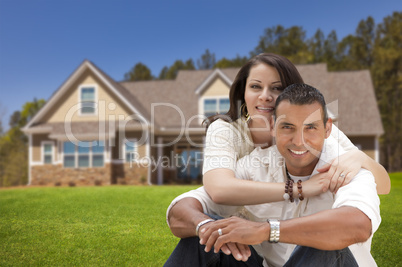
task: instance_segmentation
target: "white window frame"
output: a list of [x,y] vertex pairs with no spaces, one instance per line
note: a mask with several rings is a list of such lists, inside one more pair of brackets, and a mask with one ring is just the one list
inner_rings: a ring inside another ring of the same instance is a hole
[[[123,149],[122,147],[123,155],[123,162],[126,163],[131,163],[129,162],[127,162],[126,153],[126,142],[131,142],[135,144],[134,147],[134,151],[131,153],[138,153],[138,139],[136,138],[129,138],[131,139],[126,139],[126,141],[122,143]],[[131,161],[131,162],[135,162],[139,160],[135,159]]]
[[[45,165],[53,165],[55,161],[54,148],[54,142],[52,141],[42,141],[41,144],[41,148],[42,156],[41,154],[42,164]],[[45,145],[49,145],[50,143],[51,147],[51,163],[45,163],[45,157],[47,154],[45,152]]]
[[[78,112],[79,116],[97,116],[98,114],[98,88],[97,84],[83,84],[79,86],[78,91],[78,102],[80,105],[79,111]],[[82,113],[82,104],[87,101],[82,101],[81,97],[82,93],[82,90],[85,88],[94,88],[94,113]]]
[[[62,143],[62,149],[63,147],[62,154],[62,164],[63,168],[79,169],[96,168],[101,168],[105,167],[106,162],[106,143],[104,140],[104,146],[103,153],[93,153],[92,146],[90,146],[89,153],[88,152],[89,160],[89,166],[87,167],[80,167],[78,166],[79,162],[79,158],[78,145],[73,143],[75,147],[74,154],[74,167],[65,167],[64,164],[64,155],[65,157],[64,150],[64,142],[68,142],[69,141],[65,141],[63,142]],[[93,166],[92,157],[94,155],[103,155],[103,165],[101,166]],[[93,141],[81,141],[84,142],[90,142],[88,143],[103,141],[101,140],[95,140]]]
[[204,119],[205,113],[204,104],[205,100],[216,100],[217,102],[217,109],[215,112],[219,114],[219,110],[220,100],[223,99],[229,99],[229,96],[227,95],[220,95],[216,96],[205,96],[200,98],[199,107],[199,114],[201,118],[200,119],[200,123],[202,123],[202,122],[205,118]]

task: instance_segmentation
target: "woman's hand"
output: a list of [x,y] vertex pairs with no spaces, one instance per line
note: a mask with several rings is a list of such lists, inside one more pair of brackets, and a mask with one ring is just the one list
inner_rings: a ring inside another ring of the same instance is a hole
[[[303,193],[304,197],[310,197],[322,194],[328,190],[330,182],[330,177],[324,168],[323,171],[312,176],[306,181],[302,182],[303,188]],[[295,181],[294,187],[293,189],[294,197],[297,198],[297,181]],[[330,169],[328,167],[326,170]]]
[[329,190],[336,193],[338,189],[344,185],[347,185],[358,172],[359,172],[363,165],[364,160],[366,156],[363,151],[357,150],[352,150],[340,156],[335,159],[329,164],[327,164],[321,168],[316,170],[322,173],[326,173],[330,179]]

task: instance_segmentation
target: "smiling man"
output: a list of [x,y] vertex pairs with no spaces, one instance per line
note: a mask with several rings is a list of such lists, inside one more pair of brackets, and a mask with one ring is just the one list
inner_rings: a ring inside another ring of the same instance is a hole
[[[380,224],[379,203],[374,178],[371,173],[363,169],[355,176],[349,184],[343,186],[335,193],[314,191],[312,184],[325,182],[313,177],[317,168],[324,165],[342,152],[330,135],[332,122],[327,115],[324,98],[318,90],[305,84],[297,84],[287,87],[277,100],[274,113],[275,123],[273,134],[277,145],[266,149],[257,148],[249,155],[239,160],[236,169],[236,177],[264,182],[272,182],[282,185],[285,181],[284,196],[285,200],[265,204],[240,207],[218,205],[213,202],[202,188],[193,191],[183,195],[174,200],[168,210],[168,221],[173,232],[180,237],[188,237],[193,230],[194,220],[199,222],[202,212],[231,218],[221,220],[196,223],[200,238],[200,243],[206,245],[205,250],[218,252],[221,248],[233,252],[237,250],[232,244],[240,244],[237,249],[246,257],[251,254],[244,251],[243,244],[252,245],[264,259],[264,266],[330,266],[338,264],[342,266],[377,266],[370,253],[371,239]],[[200,203],[197,208],[179,202],[191,198]],[[187,246],[180,246],[179,242],[178,250],[189,249],[184,255],[194,256],[194,250]],[[231,216],[240,214],[247,219]],[[169,263],[177,256],[173,253]],[[252,266],[259,265],[255,261]]]

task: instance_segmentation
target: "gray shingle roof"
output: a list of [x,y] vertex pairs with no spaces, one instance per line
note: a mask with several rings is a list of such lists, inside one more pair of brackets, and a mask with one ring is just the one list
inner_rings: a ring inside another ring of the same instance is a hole
[[[340,129],[347,135],[382,135],[383,129],[378,108],[376,102],[373,85],[368,71],[328,72],[326,64],[297,65],[297,67],[305,82],[319,89],[323,94],[332,111],[337,113],[336,109],[338,108],[338,121]],[[154,119],[157,126],[168,128],[177,128],[182,126],[182,119],[187,123],[193,115],[198,114],[198,97],[194,92],[213,72],[213,70],[186,70],[179,72],[175,80],[124,82],[119,83],[128,90],[135,98],[139,100],[144,108],[146,113],[151,115],[155,114]],[[227,77],[233,81],[239,69],[237,68],[230,68],[221,70]],[[193,120],[190,126],[195,127],[199,126],[198,120]],[[171,106],[160,106],[162,103],[169,103],[178,108],[176,109]],[[157,105],[152,108],[152,104]]]

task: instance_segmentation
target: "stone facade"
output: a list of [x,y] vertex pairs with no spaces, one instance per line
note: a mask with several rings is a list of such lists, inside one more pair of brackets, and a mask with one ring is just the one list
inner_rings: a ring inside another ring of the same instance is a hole
[[129,185],[134,185],[147,184],[148,168],[143,166],[138,166],[134,164],[130,167],[130,163],[126,163],[122,164],[116,164],[112,165],[112,183],[122,184]]
[[31,166],[31,185],[57,185],[68,186],[93,185],[111,185],[111,165],[106,163],[104,167],[90,168],[65,168],[60,164],[56,165],[51,165]]

